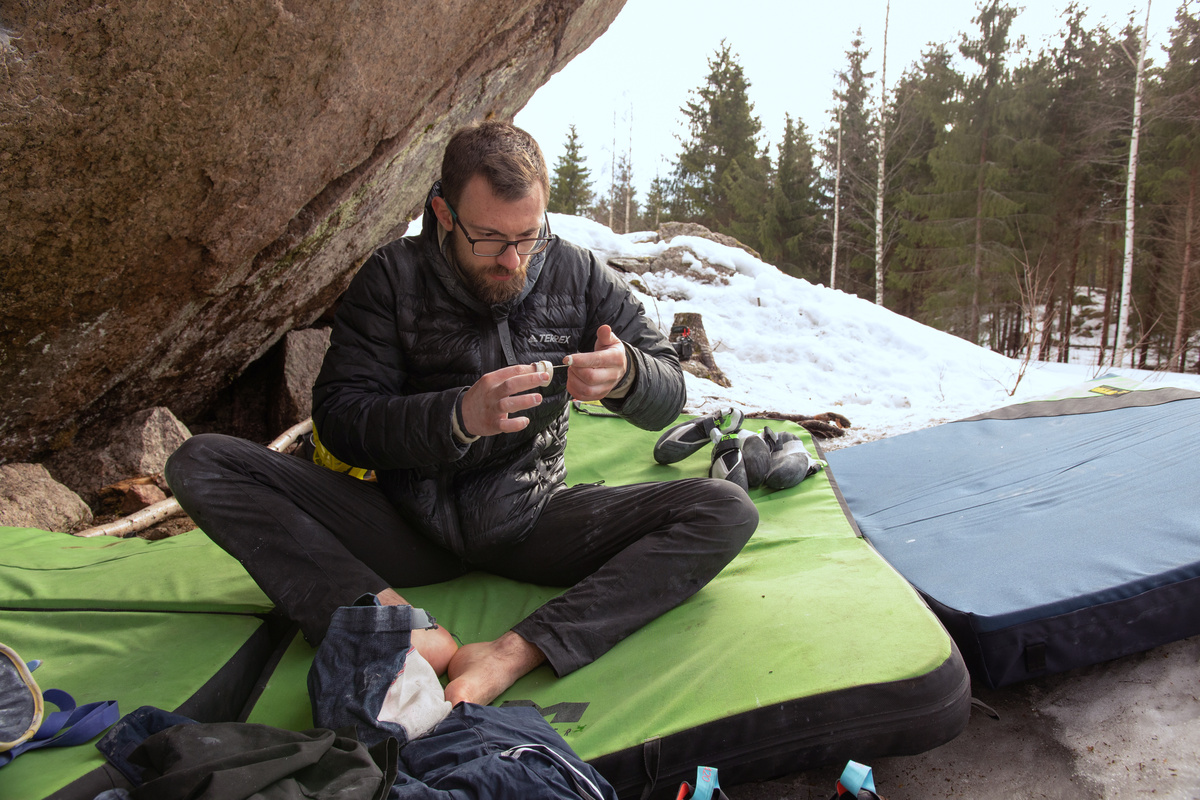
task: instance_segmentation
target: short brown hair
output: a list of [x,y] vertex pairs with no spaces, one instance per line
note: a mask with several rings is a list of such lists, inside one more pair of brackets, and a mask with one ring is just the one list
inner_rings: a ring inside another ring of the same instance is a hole
[[452,206],[457,204],[468,181],[476,174],[483,174],[494,193],[504,200],[511,201],[525,198],[536,184],[542,187],[544,200],[549,198],[549,183],[547,167],[540,147],[530,134],[514,125],[497,121],[489,121],[462,128],[453,135],[447,146],[443,157],[441,179],[443,196]]

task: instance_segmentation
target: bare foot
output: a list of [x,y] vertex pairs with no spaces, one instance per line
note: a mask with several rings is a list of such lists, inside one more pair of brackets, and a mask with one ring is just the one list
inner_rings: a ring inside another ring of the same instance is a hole
[[[458,644],[447,629],[440,626],[432,629],[419,629],[411,632],[411,643],[432,667],[438,676],[445,673],[458,648]],[[398,593],[391,589],[386,589],[376,595],[382,605],[410,605]]]
[[411,632],[411,643],[433,668],[436,674],[440,676],[445,673],[453,657],[459,648],[457,643],[449,631],[440,626],[433,629],[419,629]]
[[445,697],[452,704],[466,701],[486,706],[522,676],[545,661],[545,656],[538,648],[510,630],[494,641],[469,644],[460,647],[451,660],[447,674],[450,680],[445,689]]

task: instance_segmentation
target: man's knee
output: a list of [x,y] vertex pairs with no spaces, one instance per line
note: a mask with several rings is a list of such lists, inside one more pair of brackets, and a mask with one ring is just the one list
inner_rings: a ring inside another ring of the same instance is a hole
[[237,446],[242,440],[221,434],[206,433],[193,436],[183,442],[169,457],[164,468],[164,478],[174,494],[178,497],[182,494],[186,494],[189,486],[215,478],[219,479],[228,472],[227,461],[224,455],[229,449]]
[[711,524],[723,529],[725,538],[736,554],[752,536],[759,522],[759,511],[746,492],[740,487],[729,481],[714,478],[702,480],[700,490],[705,500],[695,505],[697,513],[704,515]]

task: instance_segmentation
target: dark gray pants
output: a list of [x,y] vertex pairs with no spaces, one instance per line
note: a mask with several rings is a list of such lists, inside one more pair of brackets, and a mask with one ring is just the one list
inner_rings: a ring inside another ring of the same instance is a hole
[[234,437],[208,434],[191,437],[167,462],[166,478],[184,510],[217,544],[239,560],[280,611],[299,623],[307,640],[316,645],[323,637],[335,608],[352,604],[362,594],[442,582],[476,569],[521,581],[572,588],[540,607],[512,630],[539,648],[560,677],[589,663],[637,629],[684,601],[706,584],[738,554],[758,524],[757,510],[742,489],[724,480],[694,479],[616,487],[581,485],[557,491],[525,540],[483,564],[472,564],[422,537],[403,519],[377,486]]

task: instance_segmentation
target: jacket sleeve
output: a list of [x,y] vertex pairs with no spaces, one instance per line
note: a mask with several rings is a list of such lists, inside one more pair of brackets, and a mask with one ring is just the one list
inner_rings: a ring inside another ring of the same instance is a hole
[[399,301],[393,276],[403,265],[397,264],[398,248],[386,247],[376,252],[355,276],[338,309],[328,351],[313,389],[313,420],[322,442],[333,455],[352,466],[376,470],[423,467],[456,461],[467,452],[468,447],[452,436],[452,416],[459,395],[466,387],[406,395],[407,361],[397,328],[396,311]]
[[601,325],[608,324],[627,347],[627,353],[636,363],[629,365],[637,371],[634,383],[624,398],[618,400],[604,399],[602,405],[645,430],[660,430],[676,420],[686,401],[686,386],[678,358],[673,346],[646,315],[643,307],[626,284],[608,267],[603,265],[590,253],[592,276],[589,292],[589,340],[584,343],[587,350],[595,347],[595,333]]

